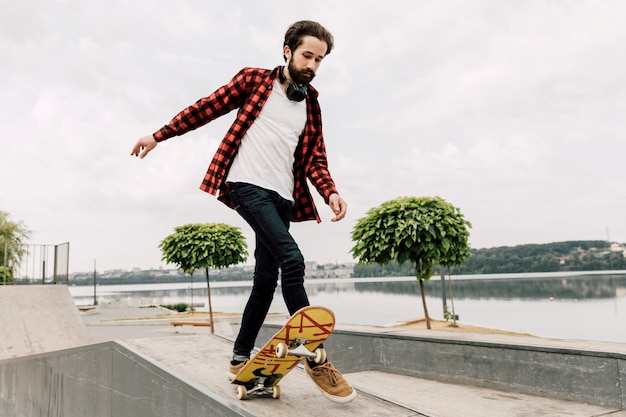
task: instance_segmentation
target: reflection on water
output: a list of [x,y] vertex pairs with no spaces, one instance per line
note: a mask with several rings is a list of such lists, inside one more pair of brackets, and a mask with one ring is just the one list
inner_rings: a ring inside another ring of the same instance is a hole
[[[455,311],[460,317],[460,324],[466,323],[529,333],[546,337],[626,342],[626,272],[605,274],[585,274],[578,276],[561,276],[534,274],[528,277],[515,278],[480,276],[472,278],[453,277],[451,287],[454,297]],[[308,280],[306,286],[311,304],[325,305],[334,310],[339,323],[352,324],[383,325],[424,317],[416,278],[384,278],[317,280]],[[98,303],[120,303],[130,305],[156,305],[191,303],[192,292],[194,305],[206,305],[207,297],[206,284],[202,282],[188,283],[172,284],[101,286],[97,288]],[[224,283],[218,282],[211,285],[212,304],[215,311],[238,312],[243,310],[250,291],[251,282]],[[441,279],[434,278],[426,284],[427,304],[431,317],[439,319],[443,318],[443,308]],[[93,287],[69,287],[77,304],[91,304],[93,300]],[[287,313],[279,287],[270,311]],[[450,280],[446,279],[447,301],[450,308]]]
[[[446,277],[446,289],[448,293],[452,285],[452,293],[456,299],[479,299],[492,298],[508,300],[513,299],[543,299],[551,297],[561,299],[576,299],[611,298],[622,295],[626,295],[626,274],[615,274],[602,275],[586,275],[550,278],[546,277],[506,279],[474,279],[470,280],[458,279],[450,280]],[[415,293],[417,285],[415,279],[414,282],[375,282],[356,284],[356,291],[372,291],[398,294]],[[426,294],[436,296],[441,294],[441,279],[432,279],[425,287]]]

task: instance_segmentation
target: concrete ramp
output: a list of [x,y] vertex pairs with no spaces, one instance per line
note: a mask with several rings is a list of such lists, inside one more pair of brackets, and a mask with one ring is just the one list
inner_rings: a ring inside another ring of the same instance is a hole
[[[343,405],[326,401],[300,369],[293,370],[281,383],[282,395],[280,400],[266,399],[236,400],[234,387],[226,380],[225,369],[232,350],[232,342],[215,335],[183,335],[114,341],[10,359],[0,360],[0,416],[23,417],[101,417],[122,416],[145,417],[191,417],[202,416],[235,417],[351,416],[404,417],[501,417],[544,416],[555,417],[626,416],[623,406],[601,406],[521,394],[508,390],[496,390],[439,382],[407,375],[421,363],[419,352],[427,352],[431,360],[425,366],[443,374],[451,368],[465,369],[467,378],[478,374],[476,357],[492,372],[491,378],[498,379],[503,367],[509,367],[505,374],[510,376],[514,364],[492,359],[494,355],[511,356],[523,369],[510,382],[512,387],[536,366],[555,372],[554,360],[549,355],[567,355],[566,361],[558,363],[564,372],[559,378],[569,381],[575,380],[575,373],[585,380],[571,394],[578,395],[581,389],[596,393],[596,385],[606,386],[591,378],[584,368],[599,368],[596,359],[603,354],[595,351],[580,361],[581,351],[567,353],[566,349],[536,352],[533,360],[518,359],[507,345],[487,345],[473,353],[470,341],[452,343],[446,351],[445,343],[423,348],[428,339],[340,331],[333,333],[334,341],[324,345],[338,368],[346,371],[348,380],[360,389],[355,402]],[[623,355],[614,353],[604,357],[608,378],[621,389],[621,378],[615,379],[615,371],[624,376]],[[380,371],[373,360],[356,363],[367,358],[370,349],[372,354],[385,362],[387,370],[396,371],[398,364],[405,366],[404,376]],[[459,367],[451,351],[458,348],[466,364]],[[610,393],[596,402],[611,400],[615,395]]]
[[[141,353],[113,341],[99,344],[11,359],[0,360],[0,416],[23,417],[120,417],[124,416],[143,417],[165,416],[178,417],[212,416],[221,417],[255,417],[230,405],[206,388],[180,378]],[[170,343],[176,343],[176,337]]]
[[67,287],[63,285],[26,285],[24,286],[0,286],[0,317],[2,321],[0,328],[0,360],[65,349],[90,344],[92,340],[83,322],[79,312]]
[[235,388],[227,379],[225,371],[233,343],[213,335],[199,336],[174,336],[159,338],[135,339],[123,342],[115,341],[25,357],[0,360],[0,416],[25,417],[48,417],[52,416],[75,417],[105,417],[118,416],[151,417],[157,416],[180,417],[212,416],[225,417],[259,417],[328,416],[357,417],[369,416],[386,417],[408,416],[415,417],[424,415],[365,394],[359,395],[353,403],[343,405],[330,402],[324,399],[312,382],[307,379],[301,369],[295,369],[285,378],[280,399],[263,398],[240,401],[236,398]]
[[236,387],[228,382],[226,371],[228,362],[232,354],[232,343],[217,336],[182,336],[175,338],[167,337],[161,338],[135,339],[124,342],[123,345],[152,359],[164,369],[168,369],[182,379],[191,381],[200,386],[206,387],[232,409],[258,417],[290,417],[295,415],[310,416],[322,416],[361,417],[366,416],[389,417],[405,416],[416,417],[424,415],[412,410],[369,395],[361,394],[352,402],[347,404],[339,404],[328,401],[320,393],[315,384],[306,377],[303,369],[295,369],[281,381],[281,396],[279,400],[268,398],[258,398],[241,401],[236,398]]

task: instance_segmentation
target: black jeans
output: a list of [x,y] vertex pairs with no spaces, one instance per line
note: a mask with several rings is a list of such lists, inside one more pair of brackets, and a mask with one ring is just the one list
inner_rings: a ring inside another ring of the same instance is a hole
[[288,310],[291,315],[301,308],[310,305],[304,286],[304,274],[305,268],[304,259],[297,244],[289,232],[292,203],[273,191],[245,183],[229,183],[230,195],[235,208],[251,227],[256,234],[255,263],[252,291],[243,313],[241,327],[234,346],[235,358],[241,360],[250,356],[257,336],[269,310],[277,284],[280,270],[282,293]]

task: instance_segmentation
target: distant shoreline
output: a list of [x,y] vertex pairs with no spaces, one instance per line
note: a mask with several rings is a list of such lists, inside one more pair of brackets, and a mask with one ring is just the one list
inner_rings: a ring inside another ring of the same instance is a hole
[[[516,279],[559,278],[598,275],[626,275],[626,270],[595,270],[591,271],[570,271],[548,272],[516,273],[478,274],[446,275],[446,279],[451,278],[456,281],[463,280],[497,280]],[[97,285],[130,285],[153,284],[189,284],[191,278],[187,275],[168,279],[141,280],[101,278],[96,280]],[[414,276],[347,277],[324,278],[320,278],[305,276],[305,279],[317,282],[333,282],[339,280],[343,282],[376,282],[382,279],[405,280],[417,280]],[[211,278],[211,284],[239,282],[251,282],[251,278],[247,276],[247,279],[225,280],[220,280]],[[87,280],[71,280],[69,286],[89,286],[93,287],[93,277],[91,281]],[[193,280],[194,284],[199,284],[206,283],[204,276],[200,277],[194,275]],[[434,275],[430,281],[436,281],[440,280],[440,275]],[[18,281],[16,285],[23,284]]]

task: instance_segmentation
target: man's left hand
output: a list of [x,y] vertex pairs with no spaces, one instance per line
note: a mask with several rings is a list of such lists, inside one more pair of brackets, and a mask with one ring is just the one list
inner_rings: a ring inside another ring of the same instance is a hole
[[329,198],[329,206],[335,215],[336,216],[330,220],[334,222],[341,220],[345,217],[347,210],[347,204],[338,194],[334,193]]

